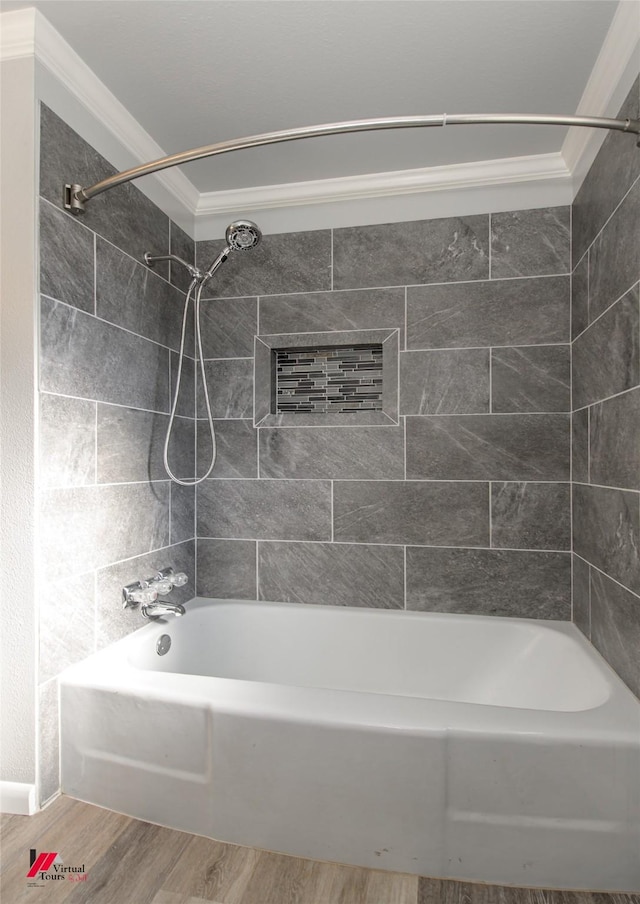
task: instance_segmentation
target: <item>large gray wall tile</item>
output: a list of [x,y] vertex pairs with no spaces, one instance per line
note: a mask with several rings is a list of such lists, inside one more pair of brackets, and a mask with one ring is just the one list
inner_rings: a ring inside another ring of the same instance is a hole
[[179,357],[178,353],[170,352],[170,375],[171,391],[170,398],[172,406],[174,400],[178,378],[180,376],[180,384],[176,410],[178,416],[189,418],[196,418],[196,369],[199,374],[199,364],[187,356]]
[[400,356],[400,415],[487,413],[490,409],[489,349],[457,349],[453,350],[432,350],[403,352]]
[[[231,254],[226,262],[216,274],[207,290],[211,297],[236,297],[254,295],[272,295],[285,293],[322,291],[331,289],[331,230],[319,230],[263,236],[261,243],[249,252]],[[199,241],[195,249],[199,267],[208,267],[225,245],[223,241]]]
[[94,402],[43,393],[40,396],[40,428],[39,441],[41,486],[45,488],[52,487],[75,486],[94,483],[96,478],[96,406]]
[[43,297],[41,305],[41,390],[154,410],[168,410],[169,353],[167,349],[97,319],[76,309]]
[[58,792],[60,787],[59,764],[60,760],[58,723],[59,719],[58,684],[54,679],[38,686],[38,749],[39,771],[39,801],[41,805],[45,803]]
[[[133,184],[129,183],[120,186],[88,203],[83,218],[84,225],[141,261],[146,251],[158,254],[167,253],[169,246],[169,218]],[[87,187],[115,173],[115,169],[71,128],[45,105],[41,103],[40,193],[57,207],[61,205],[63,184],[71,182]],[[168,272],[168,265],[160,265],[157,270],[166,276]]]
[[382,426],[346,427],[260,428],[260,477],[283,478],[304,478],[401,479],[404,475],[404,431],[402,426]]
[[535,618],[569,619],[571,611],[571,559],[568,553],[423,548],[407,547],[407,608],[417,610]]
[[273,480],[214,480],[208,479],[198,486],[197,501],[197,537],[228,538],[311,540],[329,540],[331,529],[331,486],[329,481]]
[[636,593],[640,593],[640,521],[639,498],[637,493],[605,488],[575,484],[573,490],[573,548],[576,553]]
[[409,287],[407,297],[407,348],[454,348],[487,346],[532,345],[568,342],[570,335],[570,280],[568,276],[519,279]]
[[94,313],[95,302],[94,279],[94,234],[82,224],[75,221],[45,201],[40,201],[40,291],[45,294],[74,306],[86,312]]
[[197,596],[226,599],[246,599],[253,600],[257,598],[257,559],[256,542],[247,540],[220,540],[198,539],[197,546],[198,578],[197,587]]
[[619,585],[592,567],[591,572],[591,640],[596,647],[636,695],[640,697],[640,657],[637,652],[640,648],[640,598]]
[[571,287],[572,292],[571,299],[571,338],[574,339],[589,325],[588,271],[588,254],[585,254],[575,268],[572,274]]
[[[574,262],[579,260],[640,173],[640,158],[633,136],[613,131],[608,133],[598,155],[573,204],[573,250]],[[619,118],[640,119],[640,76],[633,85],[618,114]]]
[[[222,359],[204,362],[211,409],[214,418],[251,418],[253,414],[253,358],[247,359]],[[206,417],[206,409],[200,383],[200,372],[198,367],[197,378],[197,409],[199,418]]]
[[259,598],[265,600],[394,609],[403,609],[404,579],[403,551],[400,547],[339,544],[297,543],[262,543],[258,544],[259,554]]
[[257,297],[247,298],[215,299],[203,299],[201,303],[201,330],[204,358],[240,358],[253,356],[254,337],[257,332]]
[[95,638],[95,575],[91,572],[84,575],[64,578],[56,583],[48,583],[40,595],[39,632],[39,681],[43,683],[55,677],[63,670],[94,652]]
[[571,407],[570,366],[570,345],[492,349],[491,355],[492,412],[552,412],[569,411]]
[[491,514],[491,545],[498,548],[571,550],[571,499],[570,484],[516,483],[492,483]]
[[170,490],[171,495],[170,528],[170,542],[173,546],[195,538],[195,486],[185,486],[172,482]]
[[570,273],[570,207],[553,207],[491,214],[491,275],[493,279],[505,277]]
[[[96,251],[96,312],[99,317],[175,350],[179,349],[185,298],[181,291],[137,261],[98,237]],[[193,354],[193,331],[188,329],[185,349],[188,354]]]
[[589,249],[589,313],[592,320],[605,310],[640,279],[640,178]]
[[591,639],[591,619],[590,602],[591,598],[590,581],[590,565],[574,553],[572,560],[573,577],[572,582],[572,620],[587,638]]
[[[145,411],[98,403],[97,424],[97,482],[102,483],[133,482],[151,480],[166,480],[168,476],[164,467],[163,457],[165,438],[169,420],[168,416]],[[174,422],[169,450],[169,463],[175,475],[183,479],[193,477],[195,464],[195,421],[177,417]]]
[[260,299],[260,331],[264,334],[315,332],[332,330],[345,331],[363,329],[398,328],[403,330],[405,321],[404,288],[387,288],[316,293],[269,297]]
[[489,497],[487,484],[479,482],[362,481],[337,481],[334,485],[334,539],[340,541],[446,546],[489,546]]
[[572,364],[573,406],[578,408],[631,388],[640,383],[639,312],[639,289],[637,285],[577,338],[573,345]]
[[568,415],[556,414],[515,414],[511,415],[462,415],[419,417],[407,417],[407,478],[434,480],[516,480],[563,481],[569,479],[570,420]]
[[595,405],[590,410],[590,450],[591,480],[596,484],[602,484],[616,487],[640,490],[640,387]]
[[581,483],[589,483],[589,426],[590,408],[585,408],[573,413],[572,418],[572,442],[571,446],[572,456],[572,480]]
[[[216,445],[216,458],[211,477],[230,478],[254,478],[258,476],[258,433],[250,419],[215,419],[214,426]],[[203,475],[210,465],[212,446],[208,420],[200,419],[198,423],[198,474]]]
[[489,225],[487,215],[479,215],[402,223],[334,229],[333,257],[334,271],[334,288],[339,289],[360,288],[366,286],[374,287],[489,278]]
[[[170,223],[170,253],[174,254],[193,265],[195,264],[195,241],[183,230],[172,221]],[[170,263],[169,267],[170,279],[171,283],[186,292],[191,281],[191,277],[187,269],[177,263]]]
[[183,572],[188,575],[189,582],[183,587],[174,589],[166,599],[174,603],[185,604],[195,596],[195,540],[177,545],[171,546],[101,568],[96,575],[97,594],[96,645],[99,650],[146,624],[139,607],[122,609],[122,588],[135,581],[148,579],[156,575],[159,570],[172,566],[176,573]]
[[41,501],[41,549],[42,565],[46,573],[53,579],[67,575],[80,574],[169,544],[169,482],[163,482],[97,486],[50,490],[43,494]]

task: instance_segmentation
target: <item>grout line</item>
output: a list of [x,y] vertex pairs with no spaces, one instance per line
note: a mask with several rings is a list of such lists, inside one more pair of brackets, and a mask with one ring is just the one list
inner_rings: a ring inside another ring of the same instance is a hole
[[[430,484],[482,484],[490,482],[543,485],[569,485],[569,480],[542,479],[538,480],[527,478],[521,479],[513,478],[503,479],[494,477],[476,478],[389,478],[319,477],[280,477],[260,476],[259,481],[275,483],[281,482],[285,483],[336,482],[367,483],[393,483],[400,484],[407,483]],[[209,477],[206,481],[233,481],[254,482],[259,478],[251,477]],[[609,489],[619,489],[614,487],[602,487]],[[636,490],[624,490],[630,492],[640,492]],[[56,489],[66,489],[70,487],[59,487]],[[166,482],[166,477],[159,482]]]
[[292,296],[311,295],[327,295],[331,290],[334,294],[345,293],[351,293],[367,291],[384,291],[407,288],[419,288],[437,286],[449,286],[466,284],[485,284],[503,282],[514,282],[518,281],[567,278],[568,273],[548,273],[529,276],[515,276],[479,279],[473,280],[453,280],[437,282],[417,283],[400,283],[385,285],[362,286],[330,290],[325,288],[314,289],[302,292],[295,290],[289,292],[269,293],[247,293],[243,295],[223,296],[213,296],[203,297],[202,301],[219,301],[254,297],[258,294],[263,298],[270,299],[288,298]]
[[613,490],[617,492],[640,494],[640,489],[624,488],[615,486],[591,483],[585,483],[581,481],[574,481],[574,486],[581,486],[591,488],[596,488],[608,490]]
[[[587,250],[591,250],[607,226],[630,194],[635,189],[636,184],[640,183],[640,175],[633,182],[600,228],[587,247]],[[580,260],[585,256],[583,254]]]
[[91,403],[95,406],[94,423],[94,485],[98,485],[98,471],[99,473],[98,463],[99,459],[98,454],[98,403],[94,401]]
[[334,291],[334,230],[332,227],[330,230],[330,291]]
[[489,496],[488,503],[489,525],[489,547],[493,549],[492,524],[492,481],[488,481],[488,492]]
[[631,393],[640,389],[640,384],[637,384],[632,387],[614,394],[591,402],[578,408],[574,409],[574,414],[588,408],[619,397]]
[[93,237],[93,315],[97,317],[97,242],[96,235],[94,232]]
[[407,481],[407,417],[403,415],[403,467],[404,469],[403,474],[403,480]]
[[489,267],[488,271],[489,275],[489,280],[492,280],[492,213],[490,212],[488,216],[489,218],[488,253],[489,262]]
[[254,360],[254,356],[243,356],[233,357],[229,357],[215,358],[205,358],[202,360],[206,363],[210,362],[223,361],[239,361]]
[[[169,412],[143,408],[132,405],[127,405],[120,403],[66,394],[49,390],[39,390],[40,394],[70,399],[85,402],[125,409],[169,417]],[[193,420],[193,418],[183,415],[176,414],[176,418],[183,420]],[[222,419],[218,418],[218,420],[251,420],[247,418],[229,419]],[[200,419],[205,420],[205,418]]]
[[588,483],[591,484],[591,437],[590,433],[591,415],[591,407],[587,406],[587,477]]
[[[604,311],[603,311],[592,321],[588,325],[585,329],[580,332],[572,341],[574,343],[586,333],[608,313],[610,312],[612,308],[622,300],[639,285],[637,280],[625,289]],[[590,301],[588,296],[588,318],[590,315]],[[589,297],[590,290],[588,290],[588,295]]]
[[62,213],[70,220],[93,234],[97,240],[99,239],[116,250],[129,259],[145,269],[152,275],[156,277],[182,294],[187,295],[180,288],[174,285],[160,273],[149,267],[142,261],[135,257],[100,233],[88,226],[81,218],[61,209],[58,205],[41,195],[40,194],[39,200],[50,206],[55,210]]
[[41,293],[41,297],[49,300],[57,304],[63,305],[68,308],[77,313],[91,318],[135,337],[143,341],[178,355],[178,350],[172,347],[163,344],[111,321],[86,311],[55,297]]
[[403,547],[403,596],[404,610],[407,611],[407,547],[405,544]]
[[489,348],[489,410],[489,414],[493,414],[493,384],[492,380],[493,360],[493,348]]
[[387,542],[371,541],[367,542],[351,540],[304,539],[253,537],[221,537],[207,536],[199,536],[197,540],[244,542],[250,541],[262,543],[333,545],[365,547],[385,547],[396,548],[437,549],[497,552],[521,552],[543,555],[554,555],[571,556],[571,549],[522,548],[514,547],[460,546],[431,544],[414,542],[406,543],[401,541]]
[[596,571],[635,597],[640,600],[640,594],[632,590],[594,564],[589,560],[576,553],[574,554],[592,569]]
[[330,538],[331,542],[334,542],[334,482],[335,481],[331,480],[331,487],[330,508],[331,530],[331,536]]

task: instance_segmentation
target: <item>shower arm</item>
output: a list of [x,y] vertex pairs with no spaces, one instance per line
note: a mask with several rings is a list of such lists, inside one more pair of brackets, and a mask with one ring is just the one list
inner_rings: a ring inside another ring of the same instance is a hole
[[494,114],[438,114],[440,115],[382,118],[340,122],[266,133],[209,145],[167,156],[110,176],[87,188],[75,183],[66,184],[64,188],[64,207],[76,215],[84,212],[86,203],[95,196],[119,185],[162,170],[201,159],[239,150],[303,139],[346,133],[406,128],[443,127],[453,125],[492,124],[518,124],[572,126],[628,132],[640,136],[640,120],[577,116],[557,116]]

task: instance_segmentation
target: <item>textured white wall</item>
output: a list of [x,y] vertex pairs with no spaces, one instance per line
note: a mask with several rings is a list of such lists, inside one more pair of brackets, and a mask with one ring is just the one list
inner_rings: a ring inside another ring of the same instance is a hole
[[0,570],[4,598],[0,607],[1,695],[0,718],[0,777],[6,781],[32,783],[36,780],[36,670],[37,630],[35,603],[34,548],[35,514],[35,450],[36,330],[36,217],[35,213],[36,149],[35,67],[33,58],[6,61],[1,64],[1,184],[0,233],[1,237],[0,306],[0,477],[1,481]]

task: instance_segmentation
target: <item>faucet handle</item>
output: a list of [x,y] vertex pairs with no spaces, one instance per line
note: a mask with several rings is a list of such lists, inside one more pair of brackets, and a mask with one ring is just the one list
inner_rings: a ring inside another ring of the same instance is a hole
[[140,604],[147,605],[157,601],[158,597],[157,590],[149,586],[147,582],[137,581],[123,587],[122,591],[123,597],[123,608],[133,608]]
[[147,583],[155,590],[157,595],[166,595],[172,591],[174,585],[171,579],[158,576],[149,580]]
[[172,567],[168,567],[158,572],[156,581],[166,580],[170,582],[173,587],[182,587],[188,583],[188,578],[187,574],[183,572],[175,573]]

